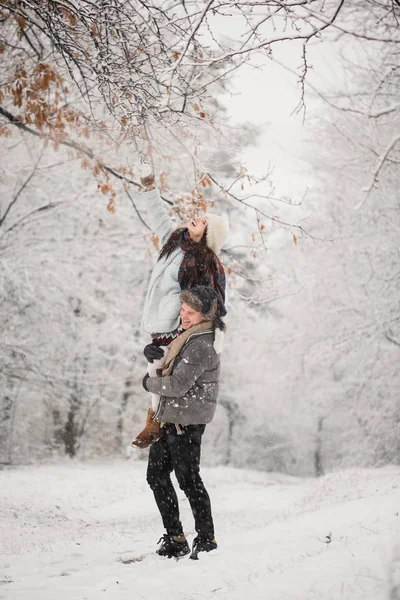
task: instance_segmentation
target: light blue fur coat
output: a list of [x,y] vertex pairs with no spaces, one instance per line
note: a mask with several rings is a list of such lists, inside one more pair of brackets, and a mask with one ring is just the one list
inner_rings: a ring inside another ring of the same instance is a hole
[[[178,246],[168,258],[163,258],[155,264],[150,280],[145,300],[141,326],[147,333],[169,333],[175,330],[180,324],[180,311],[181,305],[179,297],[181,292],[178,276],[179,267],[184,257],[183,251]],[[150,227],[160,240],[160,247],[162,247],[176,228],[177,228],[165,209],[158,188],[151,191],[143,193],[148,208],[147,219]]]

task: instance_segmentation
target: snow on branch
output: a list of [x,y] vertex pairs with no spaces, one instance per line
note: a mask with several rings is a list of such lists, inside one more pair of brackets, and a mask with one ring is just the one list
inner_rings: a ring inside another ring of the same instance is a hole
[[366,202],[368,197],[372,190],[376,186],[378,179],[378,177],[382,169],[390,154],[394,148],[400,141],[400,136],[398,133],[392,140],[383,153],[380,158],[371,179],[371,183],[365,188],[363,190],[366,194],[362,201],[361,201],[355,206],[355,210],[359,210]]
[[[99,97],[105,102],[108,110],[122,126],[139,126],[143,120],[143,109],[159,122],[169,126],[171,115],[179,119],[181,114],[196,119],[192,106],[206,95],[211,82],[240,66],[247,57],[261,50],[269,52],[272,46],[286,41],[301,40],[307,42],[333,25],[344,6],[344,0],[336,2],[329,17],[323,0],[313,3],[313,12],[306,0],[286,2],[275,0],[232,3],[221,0],[195,1],[189,3],[168,3],[157,0],[115,0],[111,3],[82,0],[78,3],[53,0],[44,3],[40,0],[5,0],[1,4],[3,31],[1,50],[3,57],[10,67],[18,72],[22,66],[19,58],[24,52],[26,68],[33,67],[37,62],[50,61],[67,74],[72,84],[85,100],[94,116]],[[224,32],[225,23],[233,19],[244,34],[229,38]]]

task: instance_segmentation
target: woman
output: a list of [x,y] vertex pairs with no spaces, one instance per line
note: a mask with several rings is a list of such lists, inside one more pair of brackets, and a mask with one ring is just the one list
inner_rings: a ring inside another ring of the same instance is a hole
[[194,541],[191,558],[196,559],[199,552],[217,549],[209,495],[200,476],[200,455],[202,436],[206,426],[213,418],[216,407],[219,383],[220,364],[219,355],[214,348],[215,330],[225,328],[220,316],[225,313],[223,304],[214,289],[208,286],[197,286],[180,293],[181,309],[180,313],[183,331],[169,346],[164,366],[157,377],[145,376],[143,386],[146,390],[161,396],[159,406],[154,418],[162,423],[160,439],[150,447],[147,474],[147,480],[153,492],[166,531],[161,540],[161,546],[157,551],[158,555],[178,558],[191,552],[179,517],[178,499],[169,474],[174,471],[180,487],[188,498],[193,514],[197,536]]
[[[148,206],[148,216],[151,227],[163,245],[151,276],[145,301],[141,327],[151,335],[152,343],[145,347],[144,353],[149,363],[148,368],[149,375],[156,375],[156,369],[163,365],[166,347],[180,333],[180,303],[179,296],[181,291],[197,285],[209,285],[215,289],[223,305],[225,301],[225,272],[217,256],[226,240],[229,227],[227,221],[218,215],[210,213],[203,219],[197,218],[189,220],[184,228],[176,229],[172,220],[165,209],[158,190],[154,184],[154,175],[141,180],[147,190],[146,199]],[[159,425],[153,419],[159,400],[158,394],[152,394],[152,407],[148,409],[145,429],[133,440],[132,445],[141,448],[146,448],[159,437]]]

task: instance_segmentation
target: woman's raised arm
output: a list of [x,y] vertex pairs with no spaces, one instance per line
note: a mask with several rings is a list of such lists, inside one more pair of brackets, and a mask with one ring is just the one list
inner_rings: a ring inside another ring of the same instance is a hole
[[160,195],[159,189],[150,184],[151,185],[145,184],[149,177],[141,179],[148,191],[145,192],[141,195],[145,196],[146,203],[148,207],[148,220],[151,230],[159,237],[162,246],[168,240],[170,236],[176,228],[176,226],[164,206],[164,203]]

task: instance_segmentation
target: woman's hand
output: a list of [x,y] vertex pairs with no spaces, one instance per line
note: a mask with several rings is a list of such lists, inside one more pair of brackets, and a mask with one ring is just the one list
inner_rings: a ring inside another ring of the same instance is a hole
[[151,174],[144,177],[141,177],[140,180],[141,184],[145,187],[147,191],[152,191],[155,187],[155,179],[154,174]]

